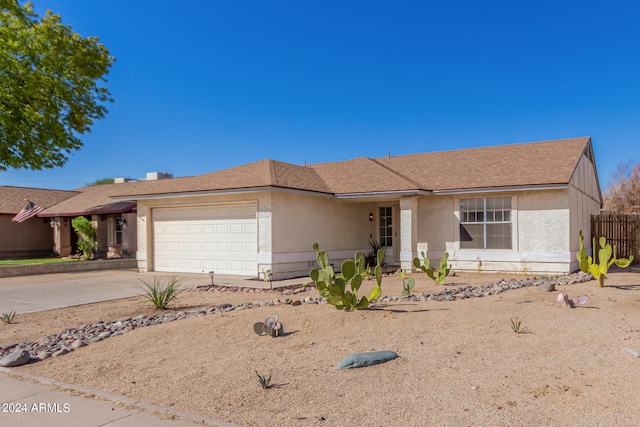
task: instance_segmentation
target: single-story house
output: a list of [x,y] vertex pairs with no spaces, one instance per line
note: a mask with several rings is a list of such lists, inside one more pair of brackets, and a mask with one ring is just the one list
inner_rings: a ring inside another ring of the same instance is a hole
[[77,194],[75,191],[67,191],[20,187],[8,186],[0,186],[0,245],[0,259],[30,258],[49,257],[54,251],[54,237],[49,219],[33,217],[21,222],[11,222],[14,217],[31,202],[46,209]]
[[94,253],[97,258],[110,258],[126,256],[135,253],[137,245],[136,220],[136,202],[115,202],[110,198],[110,194],[117,193],[120,187],[132,184],[131,183],[118,183],[87,186],[77,189],[74,195],[52,206],[37,215],[42,218],[47,218],[53,230],[55,252],[64,257],[77,253],[77,236],[71,225],[72,218],[83,216],[91,220],[93,226],[96,230],[96,238],[98,246]]
[[259,276],[270,269],[274,280],[305,275],[316,265],[312,243],[317,241],[337,266],[356,251],[368,252],[370,240],[377,240],[386,250],[385,262],[398,265],[405,270],[413,270],[412,259],[424,251],[435,266],[446,250],[454,270],[567,273],[577,269],[578,233],[582,229],[590,248],[590,215],[600,212],[602,201],[591,137],[577,138],[377,158],[361,157],[345,161],[304,165],[296,165],[268,159],[202,175],[113,187],[112,199],[116,202],[137,202],[137,258],[140,271],[208,273]]

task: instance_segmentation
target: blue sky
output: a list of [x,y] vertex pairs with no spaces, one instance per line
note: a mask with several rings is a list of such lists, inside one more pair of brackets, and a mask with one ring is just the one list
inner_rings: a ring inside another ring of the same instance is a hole
[[225,1],[33,0],[39,14],[49,7],[82,36],[97,36],[116,59],[106,84],[115,100],[106,118],[95,123],[92,133],[83,136],[84,147],[72,155],[65,167],[41,172],[14,170],[0,172],[0,185],[71,189],[104,177],[140,178],[150,171],[169,172],[176,176],[196,175],[268,158],[298,164],[413,153],[591,135],[603,191],[618,163],[640,158],[640,3],[634,1],[391,1]]

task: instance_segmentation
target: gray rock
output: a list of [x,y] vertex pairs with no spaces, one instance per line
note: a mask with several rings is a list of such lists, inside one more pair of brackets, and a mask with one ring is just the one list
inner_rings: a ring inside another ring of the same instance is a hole
[[56,351],[51,354],[52,357],[55,357],[67,354],[69,351],[65,348],[61,348],[61,349]]
[[86,342],[85,344],[82,340],[79,339],[75,341],[71,344],[72,347],[77,349],[78,348],[86,346]]
[[537,287],[537,289],[540,291],[552,292],[555,291],[555,284],[552,282],[547,282],[549,281],[541,283]]
[[386,362],[394,359],[398,357],[396,352],[385,350],[374,352],[353,354],[348,356],[338,363],[337,369],[347,369],[370,366],[373,365]]
[[628,353],[637,358],[640,358],[640,351],[634,349],[628,348],[624,348],[624,351],[628,352]]
[[46,359],[50,357],[50,355],[45,351],[40,351],[35,357],[41,361]]
[[29,351],[23,349],[21,350],[17,350],[3,357],[0,361],[0,366],[7,367],[14,367],[23,365],[28,363],[30,359]]

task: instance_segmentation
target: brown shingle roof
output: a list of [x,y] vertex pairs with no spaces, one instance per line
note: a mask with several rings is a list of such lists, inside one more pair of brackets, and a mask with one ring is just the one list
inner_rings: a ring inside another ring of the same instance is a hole
[[106,188],[112,189],[111,196],[130,196],[133,200],[136,196],[274,187],[295,189],[334,194],[349,194],[417,190],[436,191],[481,188],[568,184],[581,155],[590,142],[589,137],[456,150],[371,159],[364,157],[344,161],[299,166],[268,159],[203,175],[165,180],[112,185]]
[[28,200],[46,209],[56,204],[77,194],[77,191],[70,191],[54,190],[34,188],[6,186],[0,186],[0,214],[16,214],[22,210],[27,204]]
[[109,195],[124,191],[126,187],[136,183],[123,183],[121,184],[107,184],[91,186],[86,186],[75,190],[73,196],[62,201],[37,215],[41,217],[60,216],[74,216],[88,214],[105,214],[130,212],[136,208],[136,203],[128,202],[114,202]]
[[590,141],[589,137],[577,138],[456,150],[374,159],[392,169],[404,172],[412,179],[418,182],[423,189],[432,190],[446,190],[556,184],[568,184],[576,166],[585,148]]
[[364,157],[360,157],[346,161],[309,165],[308,168],[315,170],[320,178],[325,182],[331,193],[337,194],[352,193],[397,191],[417,189],[418,184],[381,164],[371,159]]

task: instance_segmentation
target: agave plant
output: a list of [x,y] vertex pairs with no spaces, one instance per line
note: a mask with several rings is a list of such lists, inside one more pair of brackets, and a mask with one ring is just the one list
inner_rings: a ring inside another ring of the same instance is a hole
[[521,334],[528,333],[529,331],[527,327],[523,327],[521,322],[519,318],[517,316],[515,319],[511,319],[511,326],[513,331],[517,334]]
[[16,313],[14,309],[13,311],[12,311],[8,313],[2,313],[1,319],[4,323],[9,324],[10,324],[13,322]]
[[258,376],[258,380],[260,384],[263,389],[267,389],[270,388],[270,383],[272,376],[272,371],[270,371],[268,375],[264,375],[260,374],[256,369],[256,375]]

